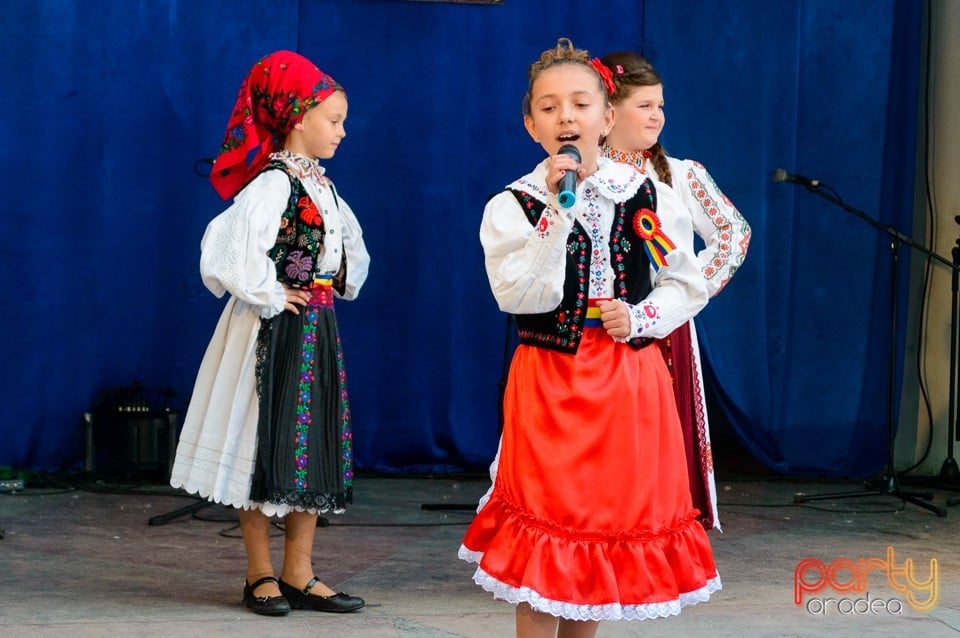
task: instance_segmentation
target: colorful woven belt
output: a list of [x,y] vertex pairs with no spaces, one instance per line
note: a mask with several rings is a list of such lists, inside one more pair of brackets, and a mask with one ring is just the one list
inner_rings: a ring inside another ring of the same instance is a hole
[[307,304],[308,306],[327,307],[332,307],[334,303],[333,283],[333,279],[332,275],[316,275],[309,289],[311,296]]

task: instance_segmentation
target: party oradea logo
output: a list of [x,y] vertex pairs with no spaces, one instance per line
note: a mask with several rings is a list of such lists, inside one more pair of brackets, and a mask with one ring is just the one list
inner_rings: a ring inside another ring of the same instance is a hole
[[[938,560],[929,559],[929,568],[921,567],[919,576],[912,557],[898,563],[894,548],[888,545],[885,558],[870,557],[853,560],[842,556],[827,563],[817,558],[805,558],[798,563],[794,571],[794,602],[812,614],[821,615],[832,613],[847,615],[902,615],[906,607],[922,612],[931,610],[937,603],[939,594],[938,579]],[[870,587],[882,586],[883,591],[870,592]]]

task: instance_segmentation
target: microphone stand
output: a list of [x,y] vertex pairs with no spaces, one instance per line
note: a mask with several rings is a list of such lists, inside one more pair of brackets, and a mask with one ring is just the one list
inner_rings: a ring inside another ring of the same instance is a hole
[[[958,406],[957,402],[958,380],[958,362],[960,362],[960,343],[957,336],[960,331],[960,273],[960,239],[958,237],[952,250],[951,295],[951,326],[949,374],[950,391],[949,395],[947,455],[942,465],[938,476],[942,484],[933,483],[937,486],[950,490],[960,490],[960,469],[954,457],[954,444],[960,434],[958,427]],[[945,502],[949,506],[960,504],[960,497],[951,497]],[[960,214],[954,217],[955,223],[960,224]],[[921,484],[930,485],[931,481],[920,480]]]
[[[888,377],[887,444],[887,460],[879,487],[860,491],[832,493],[813,495],[798,492],[794,497],[794,503],[803,503],[815,500],[827,500],[878,495],[893,496],[933,512],[939,517],[946,517],[946,509],[931,503],[932,493],[920,493],[906,492],[901,489],[894,463],[895,431],[894,424],[897,420],[895,399],[897,312],[899,253],[902,246],[906,245],[951,268],[954,278],[954,317],[952,346],[955,347],[957,325],[956,320],[957,302],[956,298],[958,266],[916,242],[911,238],[901,233],[891,225],[882,224],[865,213],[849,205],[830,187],[822,183],[805,179],[796,181],[807,189],[890,236],[891,264],[891,318]],[[955,378],[956,349],[951,349],[950,419],[949,423],[948,460],[952,472],[958,467],[952,457],[955,420],[954,406],[956,390]],[[781,181],[781,171],[777,171],[774,179]],[[958,261],[960,255],[955,251],[954,262]],[[960,470],[955,474],[960,477]]]
[[[951,336],[949,380],[950,384],[948,421],[949,427],[949,433],[947,445],[947,457],[941,467],[940,474],[941,479],[956,486],[960,485],[960,468],[953,456],[955,439],[957,435],[957,368],[960,357],[958,338],[958,332],[960,326],[960,284],[960,239],[958,237],[952,250],[953,268],[951,275]],[[960,215],[954,217],[956,223],[960,224]]]

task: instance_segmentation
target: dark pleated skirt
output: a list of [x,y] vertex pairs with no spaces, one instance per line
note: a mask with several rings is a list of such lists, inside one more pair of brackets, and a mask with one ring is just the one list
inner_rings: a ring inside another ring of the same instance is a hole
[[308,305],[297,315],[287,311],[263,322],[258,336],[257,377],[259,404],[257,455],[251,489],[251,500],[292,506],[298,509],[320,511],[343,511],[352,500],[353,461],[349,406],[342,352],[333,306]]

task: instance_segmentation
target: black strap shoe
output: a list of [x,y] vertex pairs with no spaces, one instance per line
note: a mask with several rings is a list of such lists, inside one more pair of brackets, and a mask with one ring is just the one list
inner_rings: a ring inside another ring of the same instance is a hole
[[318,611],[336,613],[345,613],[354,611],[364,607],[365,602],[362,598],[353,596],[340,592],[330,596],[322,596],[310,594],[310,589],[320,580],[314,576],[302,590],[297,589],[281,580],[279,582],[280,591],[287,600],[292,609],[307,609]]
[[291,606],[287,599],[283,596],[266,596],[258,597],[254,596],[253,591],[261,585],[268,582],[272,582],[280,586],[282,592],[282,584],[274,576],[268,576],[258,580],[251,585],[244,583],[243,598],[243,602],[247,608],[251,609],[255,613],[270,616],[281,616],[289,613]]

